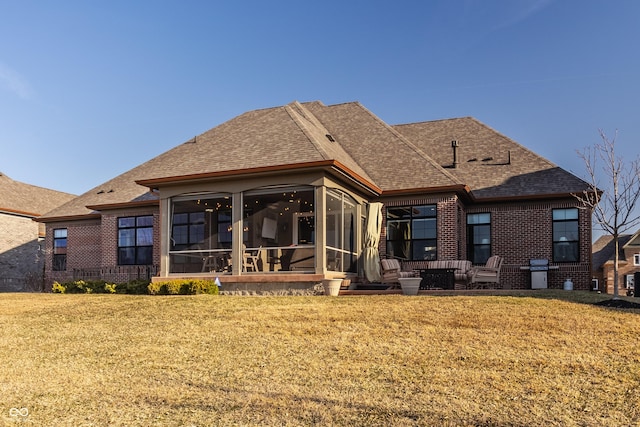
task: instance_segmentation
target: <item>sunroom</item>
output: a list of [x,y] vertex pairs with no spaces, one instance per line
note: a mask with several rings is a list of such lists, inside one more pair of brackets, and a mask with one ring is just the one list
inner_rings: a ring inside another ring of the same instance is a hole
[[160,195],[161,221],[161,269],[158,280],[174,277],[218,277],[222,283],[269,283],[275,286],[279,283],[315,283],[324,278],[357,276],[362,270],[363,229],[366,219],[365,198],[348,187],[324,175],[297,175],[296,184],[283,184],[281,179],[257,179],[191,184],[170,185],[156,188]]

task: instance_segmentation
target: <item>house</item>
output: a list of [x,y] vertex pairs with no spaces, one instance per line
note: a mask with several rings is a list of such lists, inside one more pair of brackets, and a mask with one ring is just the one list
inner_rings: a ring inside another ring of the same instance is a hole
[[45,234],[45,228],[43,224],[35,223],[33,219],[76,197],[70,194],[39,187],[16,181],[0,172],[0,291],[15,291],[27,289],[40,289],[42,285],[42,277],[44,269],[44,258],[41,248]]
[[[618,287],[620,294],[626,294],[634,289],[634,285],[640,276],[640,229],[634,234],[624,234],[619,236],[618,243],[619,247],[618,278],[619,282]],[[614,294],[614,257],[615,251],[613,237],[610,235],[604,235],[597,239],[593,244],[593,288],[610,294]]]
[[[584,181],[471,117],[390,126],[357,102],[329,105],[314,101],[246,112],[118,176],[38,218],[47,226],[47,281],[113,274],[112,280],[138,276],[142,267],[157,280],[184,277],[219,277],[225,289],[264,291],[271,289],[308,289],[324,278],[344,277],[356,282],[364,280],[365,272],[375,270],[380,257],[401,258],[405,269],[423,268],[427,260],[467,259],[481,265],[494,253],[504,257],[500,285],[520,289],[530,288],[530,273],[522,268],[533,258],[548,258],[555,269],[549,272],[548,287],[559,288],[569,275],[578,290],[591,288],[591,214],[571,195],[589,188]],[[381,233],[372,237],[366,230],[375,221]]]

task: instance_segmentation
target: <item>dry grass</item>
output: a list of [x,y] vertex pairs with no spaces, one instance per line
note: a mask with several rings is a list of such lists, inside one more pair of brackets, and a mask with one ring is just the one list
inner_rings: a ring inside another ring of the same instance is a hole
[[[0,356],[4,364],[0,373],[0,422],[10,426],[19,421],[43,426],[342,425],[519,425],[605,426],[640,425],[640,311],[619,311],[552,298],[561,294],[584,302],[601,297],[581,292],[533,294],[547,298],[512,296],[224,297],[207,296],[168,297],[97,295],[0,294]],[[11,416],[10,408],[28,408],[28,417]]]

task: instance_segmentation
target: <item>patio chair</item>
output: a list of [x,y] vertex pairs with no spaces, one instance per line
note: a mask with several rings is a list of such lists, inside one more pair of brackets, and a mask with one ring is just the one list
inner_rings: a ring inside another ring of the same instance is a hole
[[261,247],[257,250],[253,251],[249,251],[246,249],[246,245],[243,244],[243,262],[242,266],[244,272],[248,272],[250,269],[254,272],[258,272],[258,263],[259,255]]
[[480,266],[473,268],[470,283],[471,287],[480,288],[487,287],[491,285],[498,287],[500,279],[500,272],[503,261],[503,257],[496,255],[489,258],[484,266]]
[[416,277],[416,274],[412,271],[402,271],[400,260],[393,258],[389,258],[387,259],[381,259],[382,274],[381,275],[381,283],[386,284],[390,284],[392,289],[393,288],[399,287],[400,283],[398,279],[408,277]]

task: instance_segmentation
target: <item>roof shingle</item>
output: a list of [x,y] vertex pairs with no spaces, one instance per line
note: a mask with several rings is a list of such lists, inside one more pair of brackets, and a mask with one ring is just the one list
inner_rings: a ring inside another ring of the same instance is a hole
[[0,210],[24,214],[30,216],[37,216],[45,213],[58,206],[75,198],[76,196],[71,194],[27,184],[14,180],[0,172]]
[[[93,189],[64,205],[46,214],[45,218],[84,215],[93,212],[86,206],[92,206],[156,200],[158,196],[135,182],[237,171],[248,173],[253,169],[335,160],[385,192],[448,188],[469,186],[476,198],[510,197],[559,193],[581,192],[586,187],[583,181],[471,117],[393,126],[388,125],[357,102],[327,106],[316,101],[304,103],[293,102],[288,105],[246,112],[186,142]],[[461,165],[452,169],[452,138],[460,141],[458,155]]]

